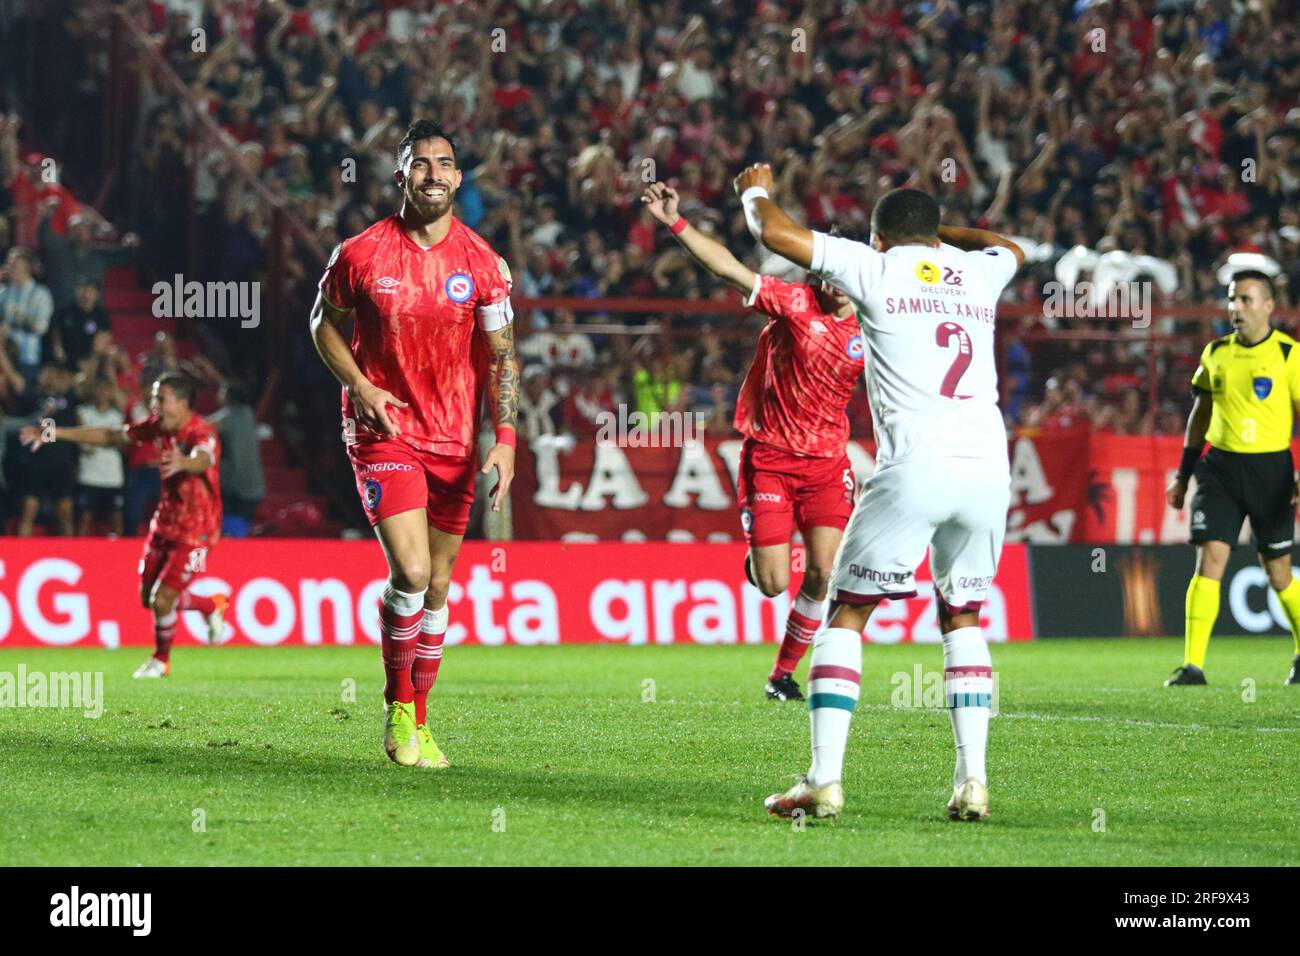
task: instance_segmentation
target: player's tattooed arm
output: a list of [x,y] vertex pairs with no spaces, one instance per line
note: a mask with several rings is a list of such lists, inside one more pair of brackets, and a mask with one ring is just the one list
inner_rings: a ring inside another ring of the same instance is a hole
[[[797,223],[769,198],[758,197],[745,202],[747,221],[751,221],[751,231],[766,248],[807,269],[811,269],[814,249],[813,232]],[[733,185],[738,196],[743,197],[746,190],[759,186],[770,193],[775,186],[771,166],[762,163],[752,165],[735,178]]]
[[[480,471],[487,475],[495,468],[500,479],[491,494],[493,511],[499,511],[502,503],[506,499],[513,480],[515,455],[513,436],[516,426],[520,388],[520,375],[514,347],[513,325],[509,324],[490,332],[484,332],[490,352],[489,377],[489,389],[498,440],[486,457]],[[511,437],[507,440],[502,430]]]
[[516,427],[520,386],[520,375],[514,345],[513,324],[509,324],[496,331],[484,333],[490,350],[489,373],[488,377],[494,424],[499,427]]

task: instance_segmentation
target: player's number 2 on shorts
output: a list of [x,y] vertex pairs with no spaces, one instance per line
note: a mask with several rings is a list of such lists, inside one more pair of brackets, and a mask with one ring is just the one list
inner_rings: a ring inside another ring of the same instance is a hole
[[936,345],[947,350],[953,338],[957,339],[958,347],[952,363],[940,386],[940,394],[947,398],[964,399],[971,397],[956,394],[957,385],[972,361],[972,353],[970,335],[959,325],[952,322],[943,322],[936,328]]

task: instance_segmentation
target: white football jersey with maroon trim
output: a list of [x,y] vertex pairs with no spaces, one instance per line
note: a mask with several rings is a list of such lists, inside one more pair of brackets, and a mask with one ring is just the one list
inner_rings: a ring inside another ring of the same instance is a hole
[[902,245],[882,253],[861,242],[814,232],[813,271],[843,290],[856,305],[869,355],[866,376],[877,446],[877,466],[923,458],[976,458],[1007,462],[1007,438],[999,406],[994,336],[996,300],[1017,269],[1014,255],[1004,247],[966,252],[951,246]]

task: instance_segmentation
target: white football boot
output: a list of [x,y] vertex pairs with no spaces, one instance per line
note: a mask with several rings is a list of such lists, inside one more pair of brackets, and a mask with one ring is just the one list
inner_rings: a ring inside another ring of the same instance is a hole
[[820,787],[813,787],[808,781],[806,775],[800,775],[795,785],[783,793],[773,794],[765,798],[764,805],[769,814],[784,817],[791,817],[798,809],[817,818],[831,818],[836,816],[843,810],[844,798],[840,782],[836,781]]
[[169,662],[162,661],[152,656],[133,673],[133,679],[146,679],[163,678],[168,676],[170,668]]
[[970,777],[959,786],[954,788],[953,795],[947,806],[948,816],[955,821],[982,821],[989,818],[989,799],[987,786],[976,778]]

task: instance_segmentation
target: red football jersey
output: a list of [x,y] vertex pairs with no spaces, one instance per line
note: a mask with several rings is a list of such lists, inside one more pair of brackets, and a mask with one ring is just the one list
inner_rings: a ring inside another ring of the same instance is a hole
[[163,481],[157,509],[151,521],[150,532],[188,546],[206,546],[216,543],[219,536],[222,514],[219,473],[220,442],[213,427],[198,415],[194,415],[179,431],[174,433],[164,431],[157,416],[131,423],[125,429],[128,439],[135,444],[151,443],[160,450],[174,448],[185,457],[196,448],[206,450],[212,465],[201,474],[179,473]]
[[[514,319],[510,301],[511,277],[507,264],[481,237],[453,217],[449,232],[439,244],[424,250],[404,232],[396,213],[342,243],[333,253],[319,287],[327,302],[341,310],[355,310],[351,350],[364,376],[409,405],[405,410],[390,406],[385,409],[406,442],[418,449],[442,455],[464,457],[474,452],[489,356],[485,342],[474,330],[496,331]],[[344,420],[356,418],[345,388],[341,396]],[[358,442],[379,440],[379,436],[358,428],[355,435]]]
[[850,432],[846,408],[859,379],[863,377],[865,348],[856,316],[841,319],[821,311],[813,285],[792,283],[761,275],[745,304],[773,318],[760,335],[756,355],[743,383],[737,403],[734,425],[742,434],[790,452],[815,458],[842,455]]

